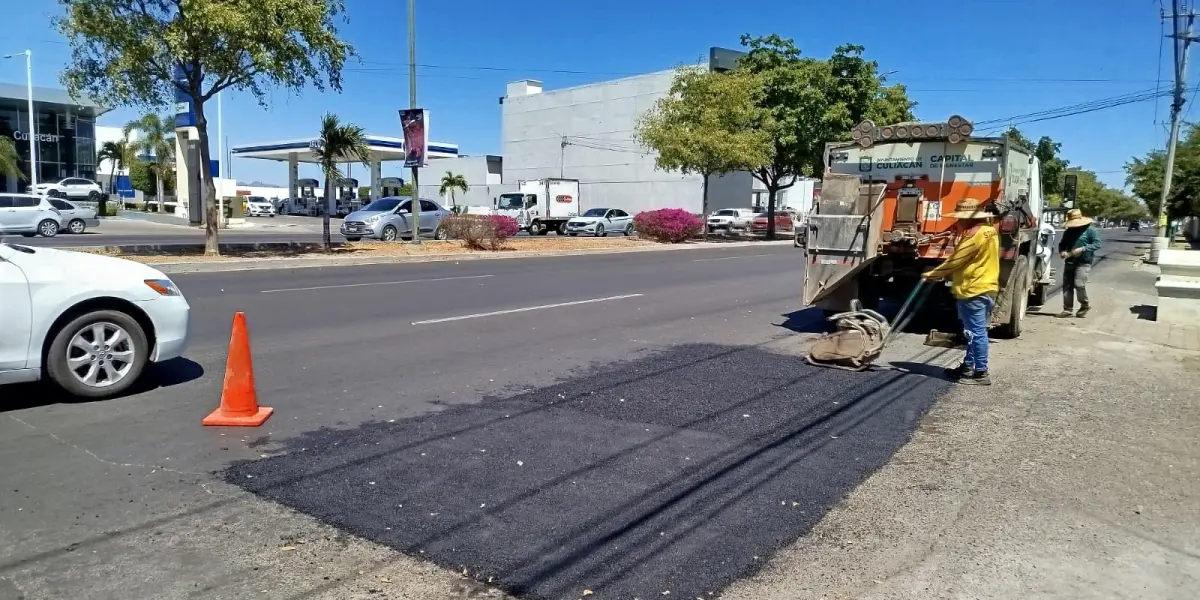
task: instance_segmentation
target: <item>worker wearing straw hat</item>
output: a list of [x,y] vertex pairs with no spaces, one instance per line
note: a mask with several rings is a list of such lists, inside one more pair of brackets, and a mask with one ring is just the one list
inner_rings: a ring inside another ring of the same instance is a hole
[[985,209],[985,202],[974,199],[963,199],[956,203],[955,211],[947,216],[958,219],[958,226],[961,236],[952,255],[939,266],[924,274],[924,278],[932,280],[951,279],[951,292],[955,298],[967,348],[963,363],[959,367],[947,370],[947,374],[961,384],[972,385],[990,385],[988,358],[988,324],[999,290],[999,240],[997,231],[991,224],[992,214]]
[[[1065,230],[1059,245],[1060,256],[1064,259],[1063,283],[1062,287],[1064,308],[1059,317],[1075,317],[1084,318],[1090,309],[1090,302],[1086,287],[1095,254],[1101,247],[1101,241],[1098,233],[1092,223],[1092,219],[1085,217],[1080,209],[1072,209],[1067,212],[1067,220],[1064,224]],[[1077,295],[1080,305],[1078,312],[1074,312],[1074,300]]]

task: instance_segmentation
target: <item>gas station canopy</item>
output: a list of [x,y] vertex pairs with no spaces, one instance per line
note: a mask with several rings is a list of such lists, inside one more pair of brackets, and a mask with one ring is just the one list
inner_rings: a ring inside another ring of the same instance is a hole
[[[297,198],[299,194],[298,185],[298,163],[318,163],[312,148],[318,145],[318,139],[301,139],[236,147],[231,150],[232,155],[238,157],[271,160],[288,163],[289,198]],[[379,199],[381,192],[381,163],[389,161],[403,161],[405,157],[403,138],[365,135],[370,154],[369,168],[371,185],[370,199]],[[427,145],[427,159],[457,158],[458,154],[457,144],[431,143]],[[347,158],[339,162],[345,164],[359,161]]]
[[[317,139],[301,139],[236,147],[231,150],[233,156],[244,158],[254,158],[284,162],[288,162],[294,158],[297,162],[316,163],[317,159],[311,150]],[[405,157],[402,138],[368,135],[366,139],[373,162],[402,161]],[[458,157],[458,146],[454,144],[431,142],[428,146],[428,159],[453,158]],[[348,159],[343,162],[358,162]]]

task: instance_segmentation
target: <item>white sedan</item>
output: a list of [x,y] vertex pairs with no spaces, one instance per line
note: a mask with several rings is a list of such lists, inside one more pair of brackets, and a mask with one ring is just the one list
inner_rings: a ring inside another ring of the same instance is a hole
[[0,298],[4,298],[0,319],[0,385],[48,379],[73,395],[90,398],[110,397],[126,390],[139,378],[148,362],[158,362],[181,356],[187,344],[190,307],[174,283],[164,273],[142,264],[117,258],[61,250],[0,243]]
[[246,216],[271,217],[275,217],[276,213],[276,209],[275,205],[264,197],[252,196],[246,200]]
[[566,226],[566,233],[573,236],[583,233],[600,237],[606,236],[610,233],[622,233],[627,236],[633,233],[633,217],[624,211],[619,209],[593,208],[576,217],[571,217]]

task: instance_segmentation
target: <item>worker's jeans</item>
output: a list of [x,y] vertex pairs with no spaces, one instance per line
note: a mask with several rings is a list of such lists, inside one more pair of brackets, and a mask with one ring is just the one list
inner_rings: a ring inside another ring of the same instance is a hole
[[1078,296],[1080,308],[1089,308],[1089,300],[1086,288],[1091,268],[1091,264],[1076,264],[1068,263],[1064,265],[1062,292],[1063,292],[1064,311],[1068,312],[1073,311],[1075,297]]
[[966,343],[966,354],[963,365],[977,372],[988,372],[988,324],[994,303],[993,297],[986,295],[981,295],[971,298],[957,300],[957,311],[963,326],[963,330]]

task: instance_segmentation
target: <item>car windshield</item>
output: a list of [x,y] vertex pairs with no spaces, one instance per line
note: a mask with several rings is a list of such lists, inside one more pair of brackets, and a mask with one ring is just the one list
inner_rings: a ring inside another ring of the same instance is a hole
[[715,213],[715,216],[736,216],[737,212],[733,210],[719,210]]
[[501,194],[498,199],[497,208],[502,209],[523,209],[524,195],[517,193],[513,194]]
[[375,212],[386,212],[395,210],[406,199],[402,198],[382,198],[372,202],[363,209],[363,210]]
[[586,211],[580,216],[587,217],[603,217],[606,213],[608,209],[598,208],[594,208]]
[[248,199],[249,202],[258,203],[268,203],[265,197],[254,196],[250,196]]

